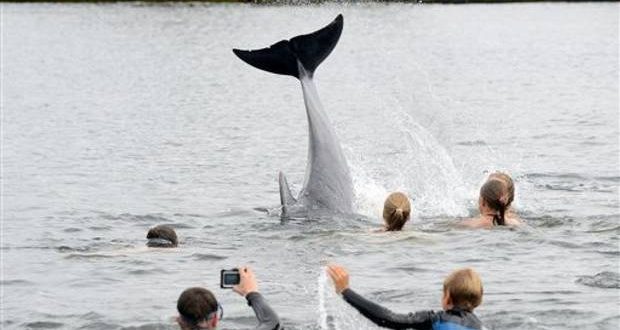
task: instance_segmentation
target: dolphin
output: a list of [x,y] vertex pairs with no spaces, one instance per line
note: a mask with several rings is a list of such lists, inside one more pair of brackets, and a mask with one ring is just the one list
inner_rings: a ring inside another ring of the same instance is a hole
[[281,171],[279,174],[279,187],[283,218],[298,217],[308,217],[325,213],[353,214],[353,185],[348,165],[343,153],[336,134],[321,104],[313,79],[314,73],[319,64],[329,55],[336,45],[342,32],[343,24],[343,15],[338,15],[331,23],[321,29],[311,33],[280,41],[267,48],[252,50],[233,49],[234,54],[247,63],[259,69],[277,74],[293,76],[301,82],[308,123],[309,137],[307,164],[303,187],[296,198],[292,194],[285,176]]

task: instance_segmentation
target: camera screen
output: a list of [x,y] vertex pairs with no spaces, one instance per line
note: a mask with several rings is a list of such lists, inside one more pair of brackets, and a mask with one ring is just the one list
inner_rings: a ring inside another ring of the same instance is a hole
[[240,280],[240,277],[238,273],[226,273],[225,272],[223,281],[225,285],[234,285],[239,284]]

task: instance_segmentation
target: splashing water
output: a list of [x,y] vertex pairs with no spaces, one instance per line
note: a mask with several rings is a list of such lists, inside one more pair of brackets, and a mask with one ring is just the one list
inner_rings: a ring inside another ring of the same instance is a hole
[[374,218],[381,219],[382,215],[383,205],[385,199],[389,193],[388,189],[377,182],[360,166],[355,166],[351,165],[351,171],[353,182],[355,195],[354,206],[358,213]]
[[452,159],[446,150],[433,136],[429,131],[420,125],[407,113],[403,111],[399,114],[402,120],[397,122],[398,127],[405,138],[408,157],[399,165],[403,172],[408,174],[407,183],[414,189],[415,193],[417,208],[423,210],[430,215],[442,214],[455,216],[465,214],[466,210],[461,202],[467,196],[463,189],[463,180],[455,167]]
[[332,287],[326,274],[325,267],[322,267],[318,278],[318,304],[319,318],[318,323],[321,329],[325,330],[368,329],[377,329],[378,327],[373,324],[351,307],[339,296],[335,292]]
[[[355,207],[359,213],[372,217],[380,217],[384,200],[391,191],[402,191],[407,193],[412,200],[412,206],[416,216],[435,216],[439,215],[460,216],[467,214],[467,209],[463,200],[471,199],[471,195],[466,189],[460,174],[457,170],[451,157],[447,151],[428,130],[413,120],[409,114],[402,110],[393,110],[399,113],[395,115],[386,115],[385,118],[397,118],[391,127],[396,127],[401,140],[405,141],[400,151],[389,160],[389,179],[385,180],[385,173],[367,173],[368,161],[363,159],[361,155],[356,155],[350,162],[355,192]],[[383,176],[382,180],[374,179]]]

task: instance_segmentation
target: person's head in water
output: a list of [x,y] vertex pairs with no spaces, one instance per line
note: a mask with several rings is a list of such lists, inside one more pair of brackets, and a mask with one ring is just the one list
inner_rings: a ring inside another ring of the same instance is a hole
[[488,180],[497,180],[503,183],[504,187],[503,194],[506,195],[506,207],[509,208],[514,199],[515,195],[515,190],[514,183],[512,179],[508,174],[501,172],[496,172],[489,175]]
[[384,204],[383,217],[385,224],[385,231],[396,231],[401,230],[405,223],[409,220],[411,209],[409,198],[404,193],[398,192],[394,192],[387,197]]
[[482,303],[483,289],[482,282],[480,276],[472,268],[463,268],[453,272],[444,280],[443,287],[443,294],[442,303],[444,310],[449,310],[455,308],[457,308],[471,312]]
[[480,213],[484,216],[493,215],[493,224],[498,225],[505,225],[505,214],[508,203],[508,195],[504,193],[505,189],[505,184],[499,180],[494,180],[490,179],[480,189],[479,207]]
[[146,238],[148,239],[147,246],[150,247],[175,247],[178,245],[178,241],[176,233],[172,227],[164,225],[159,225],[152,228],[148,231]]
[[216,329],[218,323],[221,318],[221,308],[213,294],[209,290],[198,287],[185,289],[179,297],[177,303],[177,309],[179,313],[177,321],[182,330],[209,329]]

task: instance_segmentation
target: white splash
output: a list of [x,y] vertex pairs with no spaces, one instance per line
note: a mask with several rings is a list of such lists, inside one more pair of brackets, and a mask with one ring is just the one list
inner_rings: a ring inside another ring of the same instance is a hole
[[318,323],[321,330],[339,330],[358,329],[360,330],[371,329],[375,330],[379,328],[368,320],[345,302],[334,290],[330,283],[325,271],[325,267],[321,267],[320,273],[318,277],[318,304],[319,318]]

